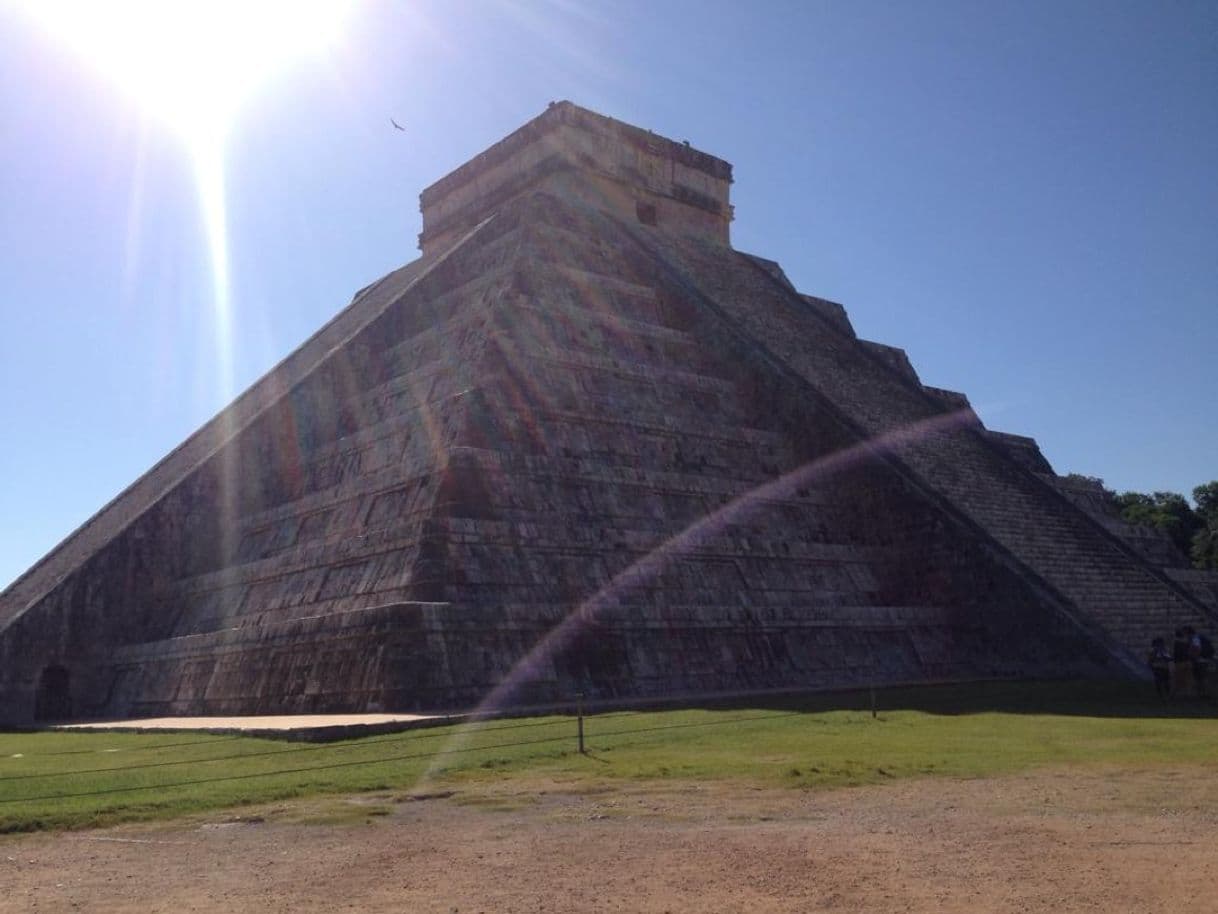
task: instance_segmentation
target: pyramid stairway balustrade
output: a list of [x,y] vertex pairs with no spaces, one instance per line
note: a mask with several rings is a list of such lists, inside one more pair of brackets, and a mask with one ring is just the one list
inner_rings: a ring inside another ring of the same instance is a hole
[[[1081,615],[1098,623],[1134,657],[1144,651],[1150,633],[1163,634],[1184,623],[1207,629],[1215,623],[1202,607],[1158,576],[1135,555],[1121,548],[1105,531],[1021,467],[1003,457],[968,426],[949,432],[935,432],[902,442],[895,452],[900,462],[1074,605]],[[681,281],[713,303],[721,316],[766,349],[767,354],[801,377],[815,393],[871,437],[880,437],[935,418],[936,404],[913,384],[869,354],[765,270],[733,267],[733,256],[692,242],[648,237],[647,243],[658,247]],[[1086,582],[1098,579],[1111,583],[1098,591]],[[810,348],[796,342],[815,336],[819,345]],[[1069,549],[1070,561],[1055,560]],[[1146,622],[1133,623],[1135,614]]]

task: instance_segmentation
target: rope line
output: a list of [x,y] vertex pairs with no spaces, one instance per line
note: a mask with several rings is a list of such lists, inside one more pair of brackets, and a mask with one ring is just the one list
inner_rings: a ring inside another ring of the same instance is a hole
[[[392,734],[367,737],[357,741],[317,744],[196,759],[185,759],[54,772],[11,775],[0,778],[0,784],[9,781],[74,776],[86,774],[137,770],[188,764],[205,764],[215,762],[322,751],[338,751],[407,740],[413,736],[415,741],[455,736],[452,732],[416,733],[410,730]],[[571,720],[562,720],[535,722],[510,726],[480,728],[472,731],[479,733],[568,724]],[[194,745],[194,742],[179,745]]]
[[435,758],[441,755],[565,741],[572,739],[568,734],[560,737],[551,737],[542,739],[450,750],[440,753],[419,753],[393,756],[369,760],[358,760],[270,771],[192,779],[175,782],[49,795],[0,799],[0,804],[70,799],[151,790],[162,790],[180,787],[243,780],[281,775],[306,773],[350,767],[426,758]]
[[181,741],[174,743],[165,743],[127,748],[119,747],[80,749],[72,749],[48,752],[34,753],[21,753],[23,758],[39,758],[72,755],[97,754],[115,752],[143,752],[155,749],[172,748],[189,745],[200,745],[218,742],[229,741],[242,738],[242,735],[227,735],[219,737]]
[[[189,779],[174,782],[25,797],[0,798],[0,804],[64,800],[152,790],[159,790],[293,774],[299,774],[420,759],[434,759],[447,755],[568,741],[573,738],[569,733],[558,736],[487,745],[355,760],[268,771]],[[801,711],[743,717],[618,730],[594,735],[596,739],[673,730],[744,723],[762,720],[772,720],[801,715]],[[259,757],[305,751],[345,748],[368,744],[362,743],[300,747],[295,750],[232,756],[212,761]],[[185,763],[202,763],[199,759],[182,762],[171,762],[112,769],[93,769],[97,771],[131,770]],[[494,730],[522,729],[532,726],[550,726],[571,721],[565,720],[487,729]],[[65,774],[81,774],[90,772],[66,772]]]

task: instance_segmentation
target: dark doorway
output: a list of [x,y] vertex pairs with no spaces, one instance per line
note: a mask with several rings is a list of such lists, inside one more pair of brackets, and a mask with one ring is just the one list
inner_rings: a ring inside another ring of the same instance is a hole
[[72,708],[69,671],[62,666],[54,665],[43,669],[36,697],[35,712],[35,720],[63,720],[71,717]]

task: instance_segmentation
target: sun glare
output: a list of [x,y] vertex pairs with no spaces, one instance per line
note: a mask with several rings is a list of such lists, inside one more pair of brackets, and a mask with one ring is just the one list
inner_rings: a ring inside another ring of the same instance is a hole
[[241,104],[292,62],[327,51],[339,36],[354,3],[349,0],[17,0],[29,19],[105,79],[117,85],[142,111],[177,133],[187,148],[195,173],[201,220],[211,261],[214,296],[214,317],[222,386],[231,379],[230,313],[224,163],[225,142]]
[[27,0],[24,5],[32,19],[135,99],[141,107],[182,134],[191,145],[221,142],[242,102],[281,69],[298,58],[325,51],[338,34],[352,4],[338,0],[62,0]]
[[[326,51],[337,38],[353,4],[350,0],[17,0],[31,20],[122,91],[147,114],[178,134],[187,148],[194,172],[202,227],[211,267],[213,332],[215,337],[215,369],[219,400],[227,403],[235,395],[225,169],[225,142],[242,103],[295,60]],[[232,515],[236,488],[235,468],[228,460],[222,468],[221,512]],[[224,522],[221,529],[232,530],[233,524]]]

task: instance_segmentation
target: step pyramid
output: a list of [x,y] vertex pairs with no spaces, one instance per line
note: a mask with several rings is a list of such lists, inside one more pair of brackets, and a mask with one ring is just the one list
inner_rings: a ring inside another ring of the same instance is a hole
[[439,709],[565,702],[578,692],[604,700],[1004,677],[1132,674],[1148,638],[1182,624],[1213,628],[1211,613],[1045,481],[1045,462],[1031,440],[986,431],[962,395],[923,386],[901,350],[856,338],[842,306],[797,292],[777,264],[730,248],[729,163],[563,101],[423,192],[422,257],[358,293],[347,308],[0,595],[0,721],[77,717]]

